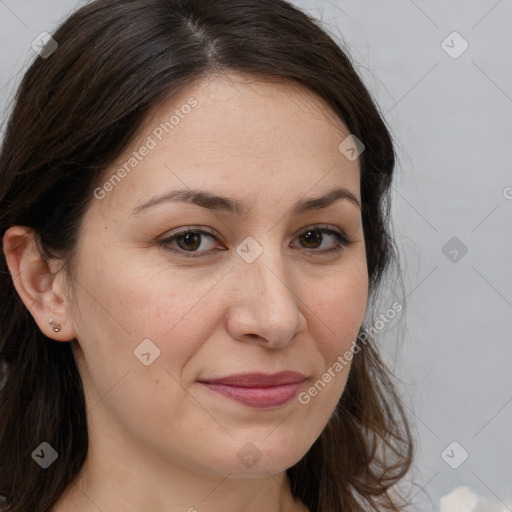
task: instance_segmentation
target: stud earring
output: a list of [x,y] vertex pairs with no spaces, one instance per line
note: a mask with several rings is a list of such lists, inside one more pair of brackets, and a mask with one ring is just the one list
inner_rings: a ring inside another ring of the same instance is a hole
[[53,324],[54,320],[53,317],[51,320],[50,318],[49,324],[52,325],[53,331],[56,332],[56,333],[61,331],[61,325],[59,324]]

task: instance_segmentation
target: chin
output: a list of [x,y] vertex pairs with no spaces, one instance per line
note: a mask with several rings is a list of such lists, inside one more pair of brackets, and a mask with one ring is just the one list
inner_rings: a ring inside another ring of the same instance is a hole
[[[304,453],[295,450],[284,452],[282,448],[278,449],[272,446],[267,446],[261,449],[256,448],[255,444],[248,442],[243,444],[241,449],[227,450],[221,453],[217,453],[209,459],[207,464],[202,464],[204,470],[210,474],[223,475],[228,475],[232,478],[259,478],[281,473],[293,466],[303,457]],[[227,456],[231,451],[232,455]]]

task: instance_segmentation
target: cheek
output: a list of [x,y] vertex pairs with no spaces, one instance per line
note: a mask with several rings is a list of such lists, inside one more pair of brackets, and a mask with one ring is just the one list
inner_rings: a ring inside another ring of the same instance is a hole
[[309,319],[310,333],[321,362],[316,367],[317,372],[315,381],[311,383],[311,387],[305,390],[301,403],[318,411],[321,418],[331,414],[336,406],[346,384],[351,367],[353,343],[356,339],[363,321],[367,306],[368,292],[368,278],[365,260],[358,259],[352,264],[340,269],[309,295],[308,305],[311,309]]
[[[87,360],[96,362],[103,372],[111,373],[117,365],[123,370],[138,362],[134,353],[143,341],[149,339],[163,355],[169,355],[166,361],[172,361],[172,368],[180,368],[198,348],[200,340],[208,339],[213,309],[208,306],[209,294],[219,279],[211,273],[201,278],[191,272],[142,266],[138,258],[123,258],[123,252],[110,251],[109,257],[84,255],[77,296],[79,305],[75,316],[80,343]],[[160,362],[165,358],[159,356]],[[113,375],[119,374],[118,369]]]
[[313,324],[322,329],[323,335],[314,336],[322,346],[324,350],[330,351],[331,359],[335,351],[337,356],[340,350],[344,350],[356,338],[365,315],[368,297],[368,279],[365,263],[364,265],[352,266],[342,269],[334,274],[328,279],[324,279],[322,286],[315,288],[307,295],[308,299],[306,301],[312,312],[311,316]]
[[[126,426],[137,436],[158,439],[162,431],[170,425],[177,429],[176,417],[190,423],[197,416],[202,417],[197,404],[189,399],[181,383],[182,371],[204,342],[211,337],[212,310],[205,299],[217,281],[210,276],[209,280],[192,279],[187,275],[158,270],[142,269],[134,257],[129,261],[84,257],[83,264],[77,298],[78,304],[76,320],[79,344],[83,355],[78,362],[89,400],[89,405],[102,404],[93,409],[95,416],[91,419],[101,425],[103,408],[107,408],[117,419],[119,423]],[[150,365],[143,364],[145,353],[149,353]]]

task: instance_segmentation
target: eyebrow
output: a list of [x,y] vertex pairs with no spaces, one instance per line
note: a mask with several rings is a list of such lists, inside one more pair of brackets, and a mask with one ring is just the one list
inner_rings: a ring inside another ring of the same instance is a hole
[[[136,214],[153,206],[166,202],[173,201],[184,202],[198,205],[205,208],[216,211],[223,211],[231,214],[242,215],[248,212],[243,203],[237,200],[213,194],[209,192],[199,190],[183,189],[179,189],[151,199],[147,202],[138,206],[132,210],[132,214]],[[339,200],[348,200],[361,210],[361,205],[358,199],[352,192],[342,187],[331,190],[322,196],[313,198],[299,200],[292,208],[292,215],[299,215],[314,210],[322,209],[327,207]]]

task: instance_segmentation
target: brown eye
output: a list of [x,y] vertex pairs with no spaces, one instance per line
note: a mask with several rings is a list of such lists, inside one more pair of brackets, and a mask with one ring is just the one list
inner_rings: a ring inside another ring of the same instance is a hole
[[193,230],[189,228],[165,238],[159,241],[159,244],[165,248],[178,253],[189,253],[190,256],[200,256],[204,253],[212,252],[212,247],[215,247],[216,238],[211,233],[198,229]]
[[317,230],[309,230],[299,237],[305,248],[314,248],[317,244],[322,242],[322,234]]
[[[302,232],[298,239],[300,242],[302,248],[311,250],[313,254],[321,255],[333,251],[339,251],[353,242],[342,232],[325,227],[320,227],[309,228]],[[334,243],[329,244],[329,239],[334,239]],[[327,244],[323,243],[327,240]],[[326,244],[328,248],[324,248]]]
[[[176,237],[177,245],[182,249],[195,251],[201,244],[201,235],[198,233],[187,233]],[[182,241],[182,243],[179,242]]]

